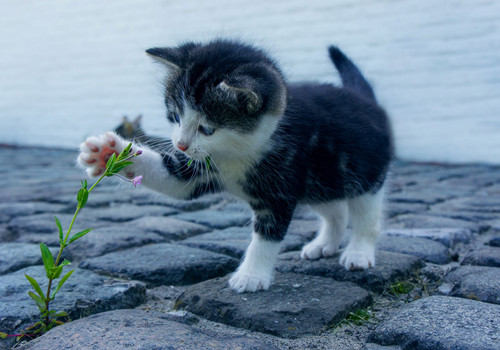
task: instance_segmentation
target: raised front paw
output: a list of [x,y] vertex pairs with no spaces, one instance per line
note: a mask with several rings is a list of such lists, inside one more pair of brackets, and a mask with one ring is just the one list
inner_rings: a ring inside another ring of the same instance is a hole
[[81,152],[78,158],[79,165],[86,169],[87,174],[90,176],[99,176],[103,174],[106,169],[106,164],[113,153],[118,154],[123,150],[126,145],[124,140],[111,131],[98,137],[90,137],[80,145],[80,150]]
[[254,274],[250,274],[243,271],[236,271],[229,281],[229,284],[232,289],[239,293],[250,292],[255,292],[261,290],[266,290],[270,287],[272,276],[265,274],[260,275]]

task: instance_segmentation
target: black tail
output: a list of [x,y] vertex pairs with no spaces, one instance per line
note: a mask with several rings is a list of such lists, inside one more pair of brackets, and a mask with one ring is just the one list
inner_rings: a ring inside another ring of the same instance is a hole
[[329,49],[330,58],[339,72],[344,87],[372,101],[377,102],[372,88],[363,76],[359,69],[354,64],[340,49],[334,46],[330,46]]

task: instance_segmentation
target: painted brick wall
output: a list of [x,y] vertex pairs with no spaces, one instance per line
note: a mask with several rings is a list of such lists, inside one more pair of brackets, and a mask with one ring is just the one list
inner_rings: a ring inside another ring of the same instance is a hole
[[75,147],[88,135],[101,133],[114,127],[123,115],[143,114],[145,128],[156,135],[168,134],[162,101],[162,70],[143,53],[151,46],[172,45],[184,40],[207,40],[216,36],[236,36],[264,46],[281,64],[289,80],[339,81],[327,55],[326,47],[332,43],[338,44],[357,62],[374,86],[377,95],[392,117],[399,156],[408,159],[459,162],[500,162],[500,1],[493,0],[410,0],[406,1],[386,0],[299,0],[276,1],[264,0],[188,0],[154,0],[142,2],[129,0],[58,0],[34,1],[3,0],[0,4],[0,143],[10,143]]

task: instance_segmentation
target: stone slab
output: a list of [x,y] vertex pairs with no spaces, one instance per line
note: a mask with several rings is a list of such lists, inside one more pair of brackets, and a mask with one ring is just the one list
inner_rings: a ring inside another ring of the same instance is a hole
[[370,293],[350,282],[340,282],[326,278],[296,274],[277,274],[274,281],[269,290],[252,293],[238,294],[228,287],[228,277],[210,280],[188,287],[182,295],[177,299],[176,308],[181,308],[213,321],[251,330],[268,333],[282,337],[293,338],[308,334],[318,334],[330,325],[340,322],[348,313],[367,306],[371,304],[372,300]]
[[493,237],[489,242],[489,245],[493,247],[500,247],[500,236],[495,236],[497,237]]
[[316,260],[306,260],[300,259],[300,252],[291,252],[279,255],[276,270],[281,272],[305,274],[332,278],[339,281],[350,281],[370,290],[377,292],[383,291],[387,284],[395,281],[404,279],[412,273],[422,266],[422,261],[417,257],[409,255],[397,253],[381,251],[376,251],[376,266],[365,270],[356,270],[352,271],[346,270],[344,266],[339,263],[339,253],[329,258],[323,258]]
[[244,349],[255,350],[266,349],[273,350],[278,349],[271,344],[262,341],[254,337],[228,335],[222,336],[209,331],[196,329],[187,324],[176,322],[176,318],[168,314],[135,310],[118,310],[102,313],[71,322],[55,328],[43,336],[20,348],[25,349],[47,350],[72,348],[85,350],[96,349],[120,350],[129,348],[136,349],[200,350],[198,349],[215,350],[223,349],[232,350],[240,350]]
[[462,261],[462,265],[476,265],[483,266],[500,267],[500,248],[494,247],[486,247],[468,252],[464,257]]
[[447,247],[442,243],[428,239],[423,238],[409,237],[395,236],[381,235],[377,240],[377,249],[387,251],[401,253],[416,256],[426,261],[438,264],[445,264],[451,262],[451,256]]
[[128,227],[134,227],[144,232],[151,232],[159,234],[169,240],[176,240],[183,239],[206,232],[211,231],[209,227],[171,217],[154,217],[151,216],[145,217],[127,223]]
[[[178,243],[181,244],[197,248],[204,249],[223,254],[226,254],[235,258],[240,259],[243,255],[250,242],[252,229],[251,227],[231,227],[224,230],[218,230],[192,237]],[[296,234],[287,234],[282,244],[281,252],[286,252],[300,249],[307,240],[307,238],[302,235]]]
[[93,215],[98,219],[106,221],[117,222],[124,222],[131,221],[135,219],[144,217],[149,216],[165,216],[173,214],[179,212],[172,208],[167,207],[163,206],[145,205],[141,206],[129,204],[121,204],[106,208],[99,208],[99,210],[93,211]]
[[83,260],[79,266],[103,274],[124,278],[145,281],[149,286],[168,285],[182,285],[195,283],[212,278],[225,275],[235,269],[238,264],[237,260],[228,256],[177,244],[159,243],[107,254],[102,256]]
[[485,350],[500,349],[500,306],[466,299],[441,296],[434,296],[418,300],[406,305],[392,317],[382,322],[368,338],[368,342],[373,342],[382,345],[399,345],[403,349],[436,350]]
[[121,224],[98,228],[90,232],[86,235],[68,246],[64,251],[64,256],[71,261],[81,261],[82,259],[99,256],[116,251],[127,249],[154,243],[162,243],[167,239],[153,232],[144,232],[138,229],[128,227],[128,225]]
[[435,215],[411,214],[406,215],[402,215],[391,218],[387,220],[387,226],[392,228],[419,229],[453,228],[459,228],[468,229],[476,233],[485,231],[489,228],[489,224],[483,224],[474,222]]
[[17,243],[0,243],[0,275],[12,272],[29,266],[42,264],[41,252],[39,245],[35,244]]
[[[57,216],[61,223],[64,230],[66,231],[73,217],[73,214],[35,214],[37,215],[21,216],[15,217],[9,222],[8,227],[10,230],[18,235],[38,233],[53,233],[57,237],[58,228],[57,228],[54,217]],[[105,225],[104,223],[100,222],[87,211],[82,210],[76,220],[73,229],[75,233],[85,229],[93,227],[97,227]]]
[[393,228],[383,231],[383,235],[395,236],[412,237],[425,238],[437,241],[442,243],[446,246],[450,248],[454,247],[457,243],[469,243],[473,236],[473,231],[466,228],[460,228],[413,228],[409,229]]
[[215,229],[222,229],[233,226],[243,226],[248,225],[251,221],[251,216],[248,212],[236,211],[222,211],[209,209],[195,212],[182,213],[176,216],[179,219],[188,221],[203,225]]
[[444,278],[443,283],[439,289],[439,293],[453,296],[477,300],[491,303],[500,304],[500,268],[479,266],[461,266],[449,272]]
[[[60,290],[51,304],[53,310],[67,311],[72,319],[76,319],[96,313],[114,309],[132,308],[146,301],[146,292],[145,285],[136,281],[128,281],[100,276],[88,270],[76,269]],[[44,266],[32,266],[0,277],[0,329],[4,332],[11,333],[22,328],[35,321],[39,318],[39,311],[32,299],[28,295],[28,291],[33,289],[23,274],[27,274],[37,280],[44,291],[47,287],[47,281]],[[71,270],[70,266],[65,268],[63,274]]]

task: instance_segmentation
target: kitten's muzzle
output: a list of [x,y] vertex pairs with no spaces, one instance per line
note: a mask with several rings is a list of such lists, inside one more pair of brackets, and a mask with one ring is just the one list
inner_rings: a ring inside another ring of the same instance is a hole
[[179,142],[178,141],[177,146],[181,151],[185,152],[189,147],[189,145],[181,142]]

